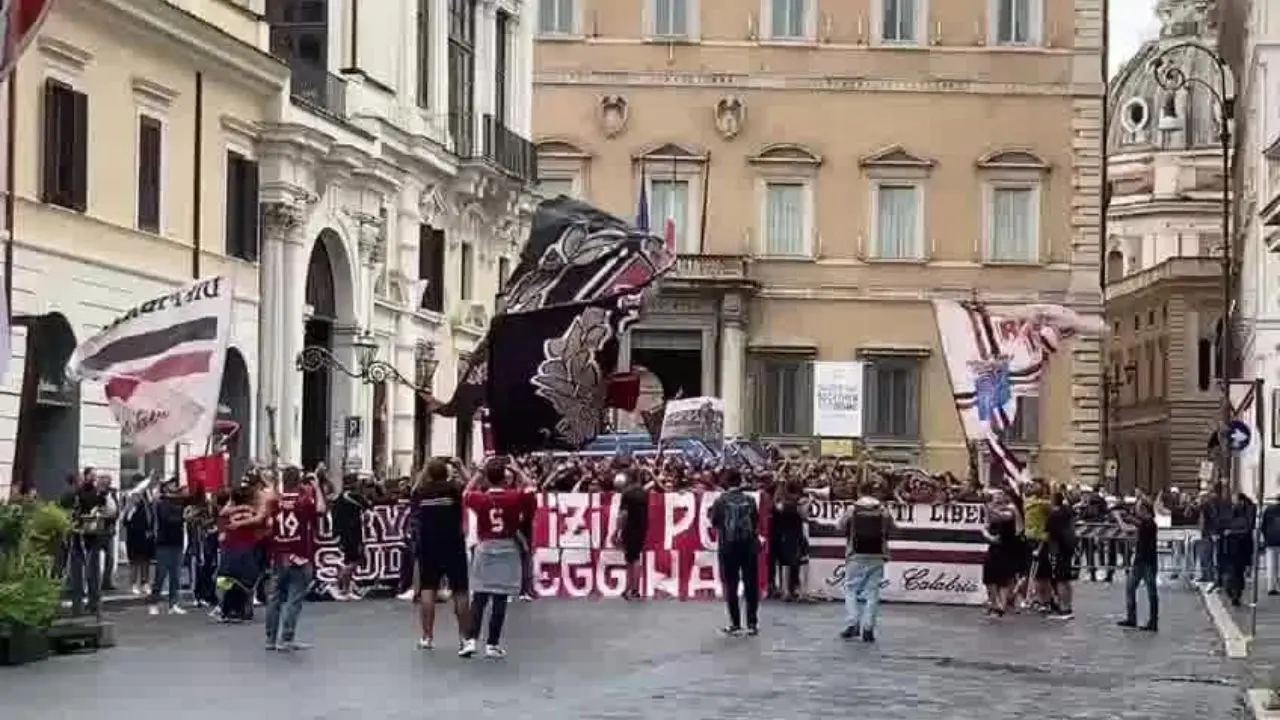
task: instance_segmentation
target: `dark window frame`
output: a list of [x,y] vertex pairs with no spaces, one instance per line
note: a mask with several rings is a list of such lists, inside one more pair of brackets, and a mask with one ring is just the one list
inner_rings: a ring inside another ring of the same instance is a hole
[[430,60],[431,50],[431,18],[430,7],[433,0],[418,0],[416,18],[417,44],[417,103],[419,108],[429,108],[431,104],[431,64]]
[[813,387],[812,356],[801,354],[772,353],[756,355],[754,359],[756,380],[759,391],[756,402],[754,427],[757,435],[768,437],[811,437],[813,432],[811,403]]
[[[872,441],[905,442],[917,442],[922,435],[920,410],[923,374],[922,358],[902,356],[879,356],[867,359],[864,368],[864,436]],[[900,397],[896,397],[900,385],[904,385]]]
[[70,84],[50,78],[45,80],[42,114],[43,132],[42,139],[41,198],[43,202],[81,212],[87,211],[88,157],[88,136],[87,95],[74,89]]
[[225,191],[226,220],[224,230],[225,255],[249,262],[257,262],[259,257],[260,239],[259,166],[257,162],[234,150],[228,150],[226,154]]
[[140,114],[138,124],[136,225],[138,229],[149,232],[159,234],[161,222],[164,124],[160,118],[145,114]]
[[414,299],[420,305],[414,310],[426,310],[439,313],[444,312],[445,259],[446,237],[444,231],[422,222],[419,227],[418,279],[427,282],[426,290],[421,299]]
[[448,103],[449,134],[453,137],[457,154],[470,157],[474,149],[474,126],[475,28],[476,6],[475,0],[449,0],[448,51],[449,94]]
[[509,108],[509,79],[512,33],[511,35],[512,19],[507,12],[500,10],[496,13],[495,24],[494,102],[494,116],[502,125],[510,125]]

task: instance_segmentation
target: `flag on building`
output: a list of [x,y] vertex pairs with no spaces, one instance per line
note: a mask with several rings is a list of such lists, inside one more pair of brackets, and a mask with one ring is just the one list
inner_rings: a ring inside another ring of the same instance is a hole
[[52,0],[0,0],[0,36],[5,40],[0,47],[0,81],[7,77],[12,70],[25,47],[34,38],[52,3]]
[[229,278],[206,278],[182,289],[144,302],[80,345],[73,352],[66,369],[68,378],[103,384],[109,406],[122,428],[123,443],[139,456],[183,439],[199,443],[206,441],[213,430],[218,412],[223,367],[230,334],[233,294]]

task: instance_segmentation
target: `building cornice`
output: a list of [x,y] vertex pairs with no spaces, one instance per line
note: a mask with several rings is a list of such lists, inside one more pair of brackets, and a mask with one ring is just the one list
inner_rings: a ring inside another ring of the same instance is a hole
[[124,36],[139,35],[161,39],[170,44],[172,52],[188,56],[200,70],[227,82],[233,83],[264,97],[277,96],[287,85],[291,73],[285,64],[259,49],[242,41],[196,16],[164,0],[72,0],[54,9],[82,21],[95,15],[118,25]]
[[878,92],[1018,96],[1072,96],[1099,97],[1103,88],[1100,83],[1004,83],[962,79],[940,79],[926,78],[906,80],[846,76],[799,77],[782,75],[710,72],[562,70],[535,73],[534,86],[635,87],[703,87],[720,89],[817,91],[822,92]]

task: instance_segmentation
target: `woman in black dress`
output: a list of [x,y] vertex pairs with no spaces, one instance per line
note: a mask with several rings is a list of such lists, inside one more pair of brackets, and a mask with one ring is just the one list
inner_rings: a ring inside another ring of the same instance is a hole
[[1003,615],[1008,608],[1014,583],[1023,563],[1022,544],[1019,540],[1020,526],[1017,509],[1005,490],[992,490],[992,498],[987,507],[987,522],[984,532],[988,542],[987,554],[983,566],[983,582],[988,592],[988,614]]

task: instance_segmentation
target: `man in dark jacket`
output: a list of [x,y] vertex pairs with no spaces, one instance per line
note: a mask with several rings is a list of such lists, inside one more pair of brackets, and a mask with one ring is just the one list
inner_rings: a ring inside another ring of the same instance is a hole
[[1280,495],[1276,495],[1266,507],[1262,513],[1261,522],[1262,539],[1264,544],[1267,568],[1268,595],[1280,595]]
[[757,500],[744,492],[740,471],[731,468],[724,471],[722,486],[728,489],[713,502],[709,512],[709,518],[716,535],[724,596],[731,624],[722,630],[726,635],[740,636],[743,632],[739,593],[739,586],[746,603],[746,634],[753,636],[758,634],[759,574],[759,514]]
[[[154,534],[155,540],[155,575],[151,589],[149,615],[160,615],[163,606],[167,608],[169,614],[178,615],[186,614],[179,604],[180,576],[186,532],[184,513],[187,498],[182,494],[178,479],[172,476],[160,486],[155,508]],[[162,589],[167,587],[167,595],[162,606]]]

